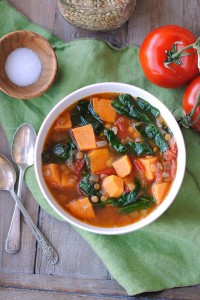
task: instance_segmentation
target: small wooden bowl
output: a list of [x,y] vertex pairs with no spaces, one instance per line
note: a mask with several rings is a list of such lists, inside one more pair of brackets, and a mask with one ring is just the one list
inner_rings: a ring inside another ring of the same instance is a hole
[[[35,33],[30,31],[20,30],[21,31],[12,32],[6,35],[0,39],[0,89],[6,94],[12,97],[22,99],[27,99],[37,97],[41,95],[50,88],[55,79],[58,67],[55,53],[51,46],[47,40],[41,36]],[[23,48],[23,47],[31,49],[37,53],[42,63],[42,71],[38,80],[34,83],[25,87],[23,87],[16,85],[8,79],[5,70],[5,63],[8,56],[11,52],[17,48]]]

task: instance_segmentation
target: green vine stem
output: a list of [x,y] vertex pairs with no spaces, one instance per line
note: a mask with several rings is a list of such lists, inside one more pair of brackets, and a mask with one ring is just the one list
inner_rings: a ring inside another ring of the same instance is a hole
[[181,115],[181,119],[178,121],[179,125],[184,127],[188,128],[197,124],[200,119],[200,112],[197,116],[193,122],[192,119],[197,109],[197,108],[200,104],[200,92],[199,92],[195,103],[192,109],[189,113],[189,114],[182,116]]
[[[196,41],[196,42],[185,47],[178,51],[177,45],[183,43],[178,41],[174,43],[171,50],[166,50],[165,52],[167,56],[166,60],[165,60],[164,64],[166,68],[171,68],[168,66],[172,63],[176,63],[174,64],[180,65],[182,64],[181,57],[192,55],[197,53],[198,57],[198,67],[200,70],[200,36]],[[197,51],[191,52],[187,52],[188,49],[193,49]]]

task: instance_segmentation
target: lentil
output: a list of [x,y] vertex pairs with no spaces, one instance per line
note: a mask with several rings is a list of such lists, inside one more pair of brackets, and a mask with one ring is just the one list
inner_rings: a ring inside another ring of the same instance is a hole
[[92,174],[91,176],[90,174],[89,181],[92,182],[98,182],[99,178],[99,176],[94,174]]
[[99,190],[101,186],[100,185],[99,183],[95,183],[94,185],[94,189]]
[[113,126],[112,128],[112,132],[113,131],[115,135],[117,134],[118,130],[117,126]]
[[101,201],[103,202],[107,200],[107,196],[101,196]]
[[166,134],[165,136],[165,140],[168,141],[171,139],[171,135],[170,134]]
[[111,124],[110,123],[106,123],[104,127],[107,129],[110,129],[111,128]]
[[83,159],[84,155],[83,152],[78,152],[76,155],[76,159],[79,159],[77,160],[82,159]]
[[58,3],[61,13],[66,20],[72,24],[79,27],[86,29],[97,31],[104,31],[114,29],[119,27],[126,22],[131,15],[134,9],[137,0],[103,0],[99,1],[93,0],[78,0],[80,1],[72,0],[59,0]]
[[96,196],[92,196],[91,199],[91,200],[93,203],[97,203],[99,200],[100,199]]

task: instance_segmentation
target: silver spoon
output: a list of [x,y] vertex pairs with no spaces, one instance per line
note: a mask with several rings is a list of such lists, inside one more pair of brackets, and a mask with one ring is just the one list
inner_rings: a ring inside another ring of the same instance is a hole
[[43,252],[47,257],[48,261],[52,263],[52,264],[56,264],[58,261],[58,255],[57,253],[50,244],[37,227],[32,220],[27,211],[23,205],[21,201],[17,195],[14,190],[14,186],[16,181],[16,173],[13,167],[9,161],[1,154],[0,155],[0,190],[5,190],[10,192],[13,197],[26,220],[28,225],[29,225],[38,243],[41,247],[43,251]]
[[[17,194],[19,198],[21,198],[22,186],[24,174],[26,169],[31,166],[34,162],[34,150],[36,139],[36,134],[32,126],[24,122],[16,131],[13,139],[12,148],[12,157],[14,162],[18,165],[19,169],[19,177]],[[20,247],[20,211],[16,203],[8,234],[7,239],[6,238],[5,248],[8,253],[15,253],[19,251]]]

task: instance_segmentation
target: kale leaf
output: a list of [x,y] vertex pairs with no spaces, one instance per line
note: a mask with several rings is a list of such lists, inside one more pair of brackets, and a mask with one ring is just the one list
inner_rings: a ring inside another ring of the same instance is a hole
[[116,98],[112,101],[111,106],[120,114],[124,115],[129,118],[132,119],[134,119],[140,122],[150,123],[152,122],[150,118],[145,114],[137,110],[135,106],[135,102],[131,95],[127,94],[122,94]]
[[109,129],[109,130],[104,129],[104,134],[105,136],[108,140],[110,144],[117,152],[122,153],[126,153],[128,149],[127,148],[126,146],[122,144],[120,140],[118,138],[113,131],[114,130]]
[[76,106],[72,108],[71,113],[70,111],[70,116],[72,123],[73,127],[77,127],[82,126],[87,124],[91,124],[93,127],[94,131],[96,135],[100,135],[100,134],[103,130],[103,123],[99,116],[96,114],[94,110],[90,101],[84,100],[80,100]]
[[135,155],[140,156],[145,154],[152,155],[154,154],[153,150],[152,150],[148,144],[149,143],[143,142],[128,142],[127,145],[129,147],[130,151],[134,153]]
[[156,126],[157,125],[151,124],[143,124],[136,126],[136,127],[139,132],[144,138],[148,138],[152,139],[159,148],[162,153],[163,153],[170,148],[167,142],[164,137]]
[[72,161],[73,159],[73,150],[77,149],[75,144],[71,138],[69,138],[66,143],[58,143],[53,145],[48,149],[42,153],[42,159],[43,163],[47,164],[48,163],[59,163],[68,160]]
[[120,213],[122,214],[126,214],[134,212],[139,210],[146,209],[153,206],[155,203],[155,202],[154,198],[150,197],[146,198],[141,198],[135,199],[137,200],[133,203],[120,209],[119,212]]
[[83,193],[86,195],[91,197],[92,196],[99,196],[99,190],[94,189],[94,182],[90,182],[89,180],[90,174],[87,174],[87,175],[83,177],[81,181],[79,182],[79,186]]
[[141,109],[143,111],[151,113],[154,117],[157,117],[160,113],[160,111],[156,108],[143,99],[139,97],[137,97],[135,102],[137,107]]

